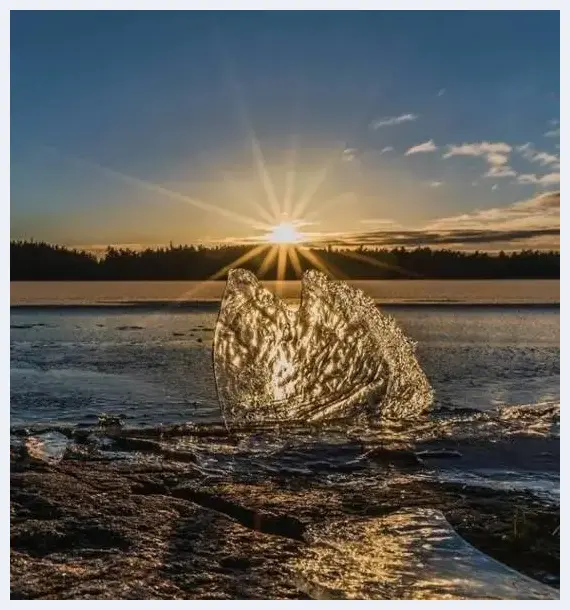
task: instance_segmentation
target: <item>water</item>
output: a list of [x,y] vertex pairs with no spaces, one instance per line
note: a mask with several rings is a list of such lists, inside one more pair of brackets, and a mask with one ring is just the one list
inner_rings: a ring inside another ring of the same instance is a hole
[[[92,423],[101,412],[124,413],[132,426],[188,421],[217,421],[220,417],[213,373],[211,349],[217,313],[213,311],[156,311],[142,313],[125,309],[108,312],[104,309],[86,310],[55,310],[11,311],[11,420],[13,425],[40,422]],[[559,401],[559,312],[555,310],[485,308],[473,309],[396,307],[389,312],[416,342],[418,359],[435,391],[436,407],[488,409],[510,405],[528,405]]]
[[[557,412],[559,403],[559,309],[529,304],[518,306],[393,305],[385,308],[417,345],[417,358],[435,392],[434,412],[429,420],[408,421],[377,431],[360,431],[346,428],[243,435],[238,445],[222,443],[194,447],[208,469],[231,471],[238,477],[264,476],[285,468],[306,472],[326,484],[337,467],[355,481],[361,467],[362,437],[377,435],[420,450],[454,446],[463,454],[461,460],[428,460],[422,476],[504,488],[508,486],[530,489],[541,495],[557,498],[559,475]],[[135,307],[49,308],[11,309],[11,423],[14,428],[56,424],[96,427],[100,413],[122,414],[128,427],[137,428],[188,422],[219,422],[221,417],[213,372],[212,345],[219,304],[200,302],[186,308],[150,306],[143,309]],[[178,446],[183,450],[188,442],[180,438]]]
[[[100,305],[124,304],[149,305],[160,303],[179,303],[187,301],[220,301],[226,282],[164,281],[107,282],[11,282],[11,305],[44,305],[48,304],[77,305],[93,304]],[[559,304],[560,286],[557,280],[356,280],[347,283],[362,290],[378,302],[394,304],[419,303],[464,304],[525,304],[529,305],[546,304]],[[300,282],[296,281],[280,282],[263,282],[272,292],[279,292],[285,299],[298,298],[300,291]]]

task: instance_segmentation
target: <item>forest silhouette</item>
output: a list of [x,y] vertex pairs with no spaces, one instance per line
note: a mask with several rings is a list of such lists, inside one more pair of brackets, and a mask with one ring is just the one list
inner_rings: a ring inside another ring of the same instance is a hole
[[[35,241],[12,241],[10,247],[11,281],[114,280],[207,280],[225,268],[231,268],[238,259],[252,249],[250,245],[225,245],[213,247],[188,245],[139,250],[110,247],[100,256],[87,251]],[[560,255],[558,251],[523,250],[514,252],[491,253],[483,251],[472,252],[424,248],[406,249],[402,247],[390,249],[357,248],[346,249],[328,247],[309,249],[335,277],[349,279],[559,279]],[[267,254],[267,250],[238,265],[257,273]],[[277,260],[268,267],[262,278],[270,280],[277,278]],[[289,260],[284,279],[298,279],[298,275]],[[315,267],[303,256],[298,256],[303,271]],[[227,271],[221,274],[215,279],[226,279]]]

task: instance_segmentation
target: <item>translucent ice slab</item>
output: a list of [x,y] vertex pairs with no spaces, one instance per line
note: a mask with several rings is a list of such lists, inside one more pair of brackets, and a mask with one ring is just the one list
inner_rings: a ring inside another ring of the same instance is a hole
[[440,511],[418,508],[390,514],[386,517],[335,521],[311,530],[307,537],[310,544],[292,567],[298,575],[298,587],[315,599],[559,599],[559,591],[514,571],[471,546],[453,530]]
[[278,297],[264,288],[252,273],[239,269],[230,272],[214,336],[214,365],[218,394],[224,418],[228,424],[263,422],[311,421],[347,417],[366,411],[371,418],[414,416],[428,409],[432,401],[432,389],[415,355],[415,346],[403,333],[392,318],[382,313],[368,296],[342,282],[330,281],[322,272],[310,271],[303,276],[300,307],[292,310]]

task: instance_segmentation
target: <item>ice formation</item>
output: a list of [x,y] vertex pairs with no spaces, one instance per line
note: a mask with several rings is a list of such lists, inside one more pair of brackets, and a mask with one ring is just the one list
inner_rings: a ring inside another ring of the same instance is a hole
[[225,422],[231,425],[261,422],[314,421],[346,417],[365,411],[373,418],[414,416],[428,409],[432,401],[432,389],[415,355],[415,346],[404,334],[393,319],[380,311],[370,297],[342,282],[331,281],[321,272],[309,271],[303,275],[300,306],[296,310],[289,307],[278,297],[263,287],[251,272],[239,268],[230,272],[222,302],[214,338],[214,366],[218,395]]
[[413,508],[393,513],[383,517],[366,519],[350,518],[313,526],[306,535],[309,543],[293,561],[292,569],[298,574],[298,587],[315,599],[447,599],[522,599],[559,599],[559,591],[517,572],[471,546],[455,532],[440,511],[427,508]]

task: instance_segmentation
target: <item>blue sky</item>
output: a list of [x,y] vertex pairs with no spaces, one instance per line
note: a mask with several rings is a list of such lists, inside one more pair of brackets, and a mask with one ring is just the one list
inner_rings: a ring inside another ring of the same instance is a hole
[[451,244],[462,247],[461,231],[481,232],[464,247],[557,247],[559,219],[559,12],[438,12],[295,12],[16,12],[11,17],[11,237],[44,239],[70,245],[183,243],[254,238],[286,214],[314,239],[373,244],[403,243],[404,236],[449,234]]

